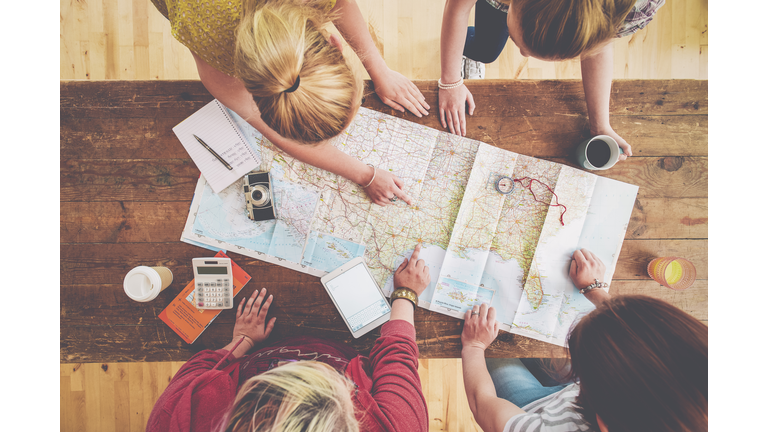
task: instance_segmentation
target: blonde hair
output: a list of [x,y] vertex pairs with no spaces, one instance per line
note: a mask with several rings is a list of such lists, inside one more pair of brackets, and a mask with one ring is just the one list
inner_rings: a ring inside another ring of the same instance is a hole
[[535,54],[544,58],[563,60],[589,54],[604,43],[612,39],[634,4],[636,0],[513,0],[510,6],[516,13],[522,27],[523,41]]
[[353,384],[347,380],[333,368],[325,363],[313,361],[298,361],[283,365],[251,378],[242,385],[233,403],[233,407],[225,421],[224,432],[253,432],[258,431],[281,432],[299,432],[303,431],[324,432],[357,432],[359,428],[354,412],[351,394],[354,390]]
[[[361,75],[345,60],[340,50],[328,42],[323,26],[329,21],[327,1],[253,1],[247,2],[235,35],[236,41],[234,64],[236,76],[243,81],[247,90],[251,93],[265,123],[282,136],[304,143],[317,143],[338,136],[350,122],[360,105],[363,95],[363,83]],[[298,84],[294,91],[286,92]]]

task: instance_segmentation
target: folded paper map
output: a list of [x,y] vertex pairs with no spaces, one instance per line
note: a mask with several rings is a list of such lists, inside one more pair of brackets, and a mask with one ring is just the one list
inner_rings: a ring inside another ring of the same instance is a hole
[[[503,330],[563,346],[571,324],[594,307],[575,288],[567,276],[572,252],[585,247],[595,253],[607,266],[606,280],[610,283],[639,188],[560,164],[525,156],[367,109],[361,108],[349,128],[332,142],[338,149],[378,168],[391,171],[403,180],[405,192],[413,198],[412,207],[400,201],[388,206],[373,205],[361,187],[341,177],[300,162],[281,152],[231,110],[230,114],[262,161],[261,169],[270,171],[278,220],[255,222],[247,218],[242,184],[236,183],[217,194],[200,177],[181,240],[221,248],[321,277],[354,257],[362,256],[387,296],[392,291],[392,273],[420,241],[423,247],[420,257],[429,265],[432,283],[420,297],[421,307],[459,318],[474,304],[486,302],[495,308]],[[508,176],[515,185],[513,192],[504,195],[495,189],[497,179]]]

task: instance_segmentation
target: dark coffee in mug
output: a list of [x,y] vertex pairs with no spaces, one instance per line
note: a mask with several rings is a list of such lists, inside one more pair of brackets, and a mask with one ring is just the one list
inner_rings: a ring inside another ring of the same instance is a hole
[[603,167],[609,162],[611,155],[611,150],[609,144],[601,140],[594,140],[589,143],[587,147],[586,156],[587,159],[590,164],[597,168]]

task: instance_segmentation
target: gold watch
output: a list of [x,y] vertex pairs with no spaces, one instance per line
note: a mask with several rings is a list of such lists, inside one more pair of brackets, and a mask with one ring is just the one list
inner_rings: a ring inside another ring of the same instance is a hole
[[392,303],[397,299],[401,298],[406,299],[413,303],[415,311],[418,304],[418,297],[416,293],[412,289],[405,287],[397,287],[393,292],[390,297]]

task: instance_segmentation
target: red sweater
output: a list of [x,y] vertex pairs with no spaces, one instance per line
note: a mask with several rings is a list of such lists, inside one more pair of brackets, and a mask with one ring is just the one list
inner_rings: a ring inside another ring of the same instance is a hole
[[384,324],[369,357],[361,356],[348,346],[332,341],[310,338],[293,338],[282,343],[260,349],[238,361],[226,350],[206,350],[196,354],[178,371],[156,403],[150,415],[146,432],[208,432],[217,430],[225,413],[229,410],[239,385],[252,376],[274,367],[282,360],[313,360],[327,362],[353,380],[357,387],[352,397],[361,431],[428,431],[427,409],[418,373],[418,349],[416,344],[414,327],[405,321],[395,320]]

